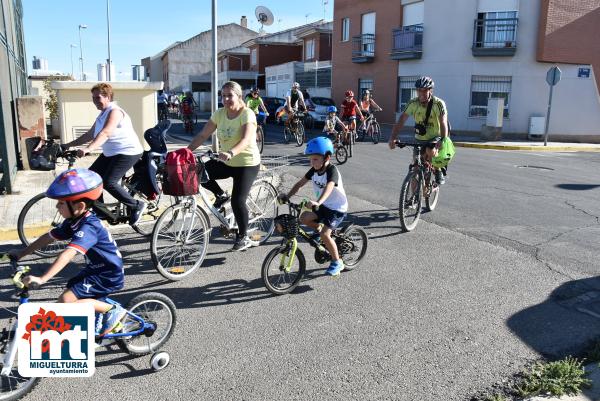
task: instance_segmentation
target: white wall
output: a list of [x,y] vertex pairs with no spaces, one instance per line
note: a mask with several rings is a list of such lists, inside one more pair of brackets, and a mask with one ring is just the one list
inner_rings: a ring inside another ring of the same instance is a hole
[[[546,115],[549,88],[545,81],[546,73],[554,64],[536,62],[537,38],[540,0],[519,1],[495,0],[502,3],[519,4],[518,18],[517,47],[515,56],[493,57],[474,57],[471,51],[474,21],[479,7],[489,8],[491,0],[464,0],[450,2],[446,0],[427,0],[425,4],[423,55],[421,60],[399,61],[398,76],[409,76],[430,75],[436,82],[435,94],[446,101],[453,130],[479,131],[486,118],[469,118],[471,75],[513,76],[510,103],[510,117],[504,120],[503,131],[509,133],[526,133],[529,126],[529,117],[534,114]],[[549,127],[549,134],[600,135],[600,98],[593,73],[589,79],[577,78],[578,65],[557,64],[563,72],[561,82],[554,88],[553,105]],[[451,19],[452,25],[446,24]]]

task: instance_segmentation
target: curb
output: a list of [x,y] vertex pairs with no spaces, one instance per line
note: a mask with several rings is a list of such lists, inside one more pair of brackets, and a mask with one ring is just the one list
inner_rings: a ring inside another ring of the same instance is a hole
[[551,152],[600,152],[600,146],[561,146],[517,145],[491,144],[482,143],[462,142],[457,141],[453,142],[455,146],[460,147],[484,149],[501,150],[521,150],[528,151]]

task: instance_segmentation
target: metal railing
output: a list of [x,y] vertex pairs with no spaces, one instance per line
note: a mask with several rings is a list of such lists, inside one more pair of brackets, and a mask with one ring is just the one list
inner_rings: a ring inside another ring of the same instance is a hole
[[360,59],[364,61],[367,59],[373,58],[375,53],[375,34],[361,34],[363,35],[354,36],[352,40],[353,40],[353,45],[352,56],[353,60]]
[[477,19],[474,23],[473,48],[484,49],[495,49],[504,48],[515,49],[517,45],[517,34],[518,18],[506,18],[504,19]]
[[420,57],[420,53],[422,53],[423,35],[424,30],[423,25],[419,24],[420,25],[411,25],[392,30],[392,49],[391,53],[392,57],[405,55],[411,58],[416,57]]

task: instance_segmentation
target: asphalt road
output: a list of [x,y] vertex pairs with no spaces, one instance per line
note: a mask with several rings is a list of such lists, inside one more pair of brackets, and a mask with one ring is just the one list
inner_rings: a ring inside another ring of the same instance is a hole
[[[366,228],[370,239],[367,257],[359,267],[336,278],[325,277],[323,267],[314,263],[310,246],[301,245],[308,262],[309,276],[293,294],[274,298],[263,288],[260,276],[261,259],[278,241],[240,253],[229,252],[232,242],[214,233],[204,267],[183,282],[168,283],[152,268],[147,241],[127,229],[114,234],[126,261],[126,288],[114,298],[125,301],[140,293],[157,290],[171,297],[178,307],[177,331],[165,348],[172,356],[172,365],[160,373],[149,373],[149,358],[130,357],[116,349],[102,350],[97,354],[97,372],[92,379],[43,380],[27,400],[67,399],[228,400],[463,400],[520,370],[526,362],[541,356],[558,357],[579,350],[587,341],[600,335],[600,320],[591,315],[600,313],[600,280],[595,278],[600,239],[600,181],[597,171],[600,154],[511,152],[459,148],[435,212],[425,214],[414,233],[401,234],[397,214],[399,189],[410,159],[409,149],[390,151],[385,144],[374,145],[358,144],[356,156],[340,168],[350,203],[350,220]],[[301,164],[300,148],[279,143],[280,128],[269,128],[265,154],[289,154]],[[55,300],[65,279],[57,278],[35,294],[36,300]],[[285,184],[289,187],[308,168],[304,166],[291,166]],[[5,305],[11,292],[7,281],[3,280],[1,301]],[[43,268],[45,260],[34,260],[32,264]],[[72,267],[63,276],[75,274]]]

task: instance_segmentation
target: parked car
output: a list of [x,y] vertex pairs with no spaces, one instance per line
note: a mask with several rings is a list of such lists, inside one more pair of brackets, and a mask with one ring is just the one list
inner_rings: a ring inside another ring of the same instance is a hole
[[279,107],[282,107],[285,103],[285,99],[281,98],[273,97],[261,97],[269,114],[267,118],[267,122],[271,122],[271,123],[275,122],[276,118],[276,114]]
[[314,97],[314,96],[309,99],[312,103],[312,108],[310,105],[308,114],[309,114],[314,124],[318,124],[323,125],[327,117],[327,108],[330,106],[335,106],[335,102],[331,98],[321,97]]

